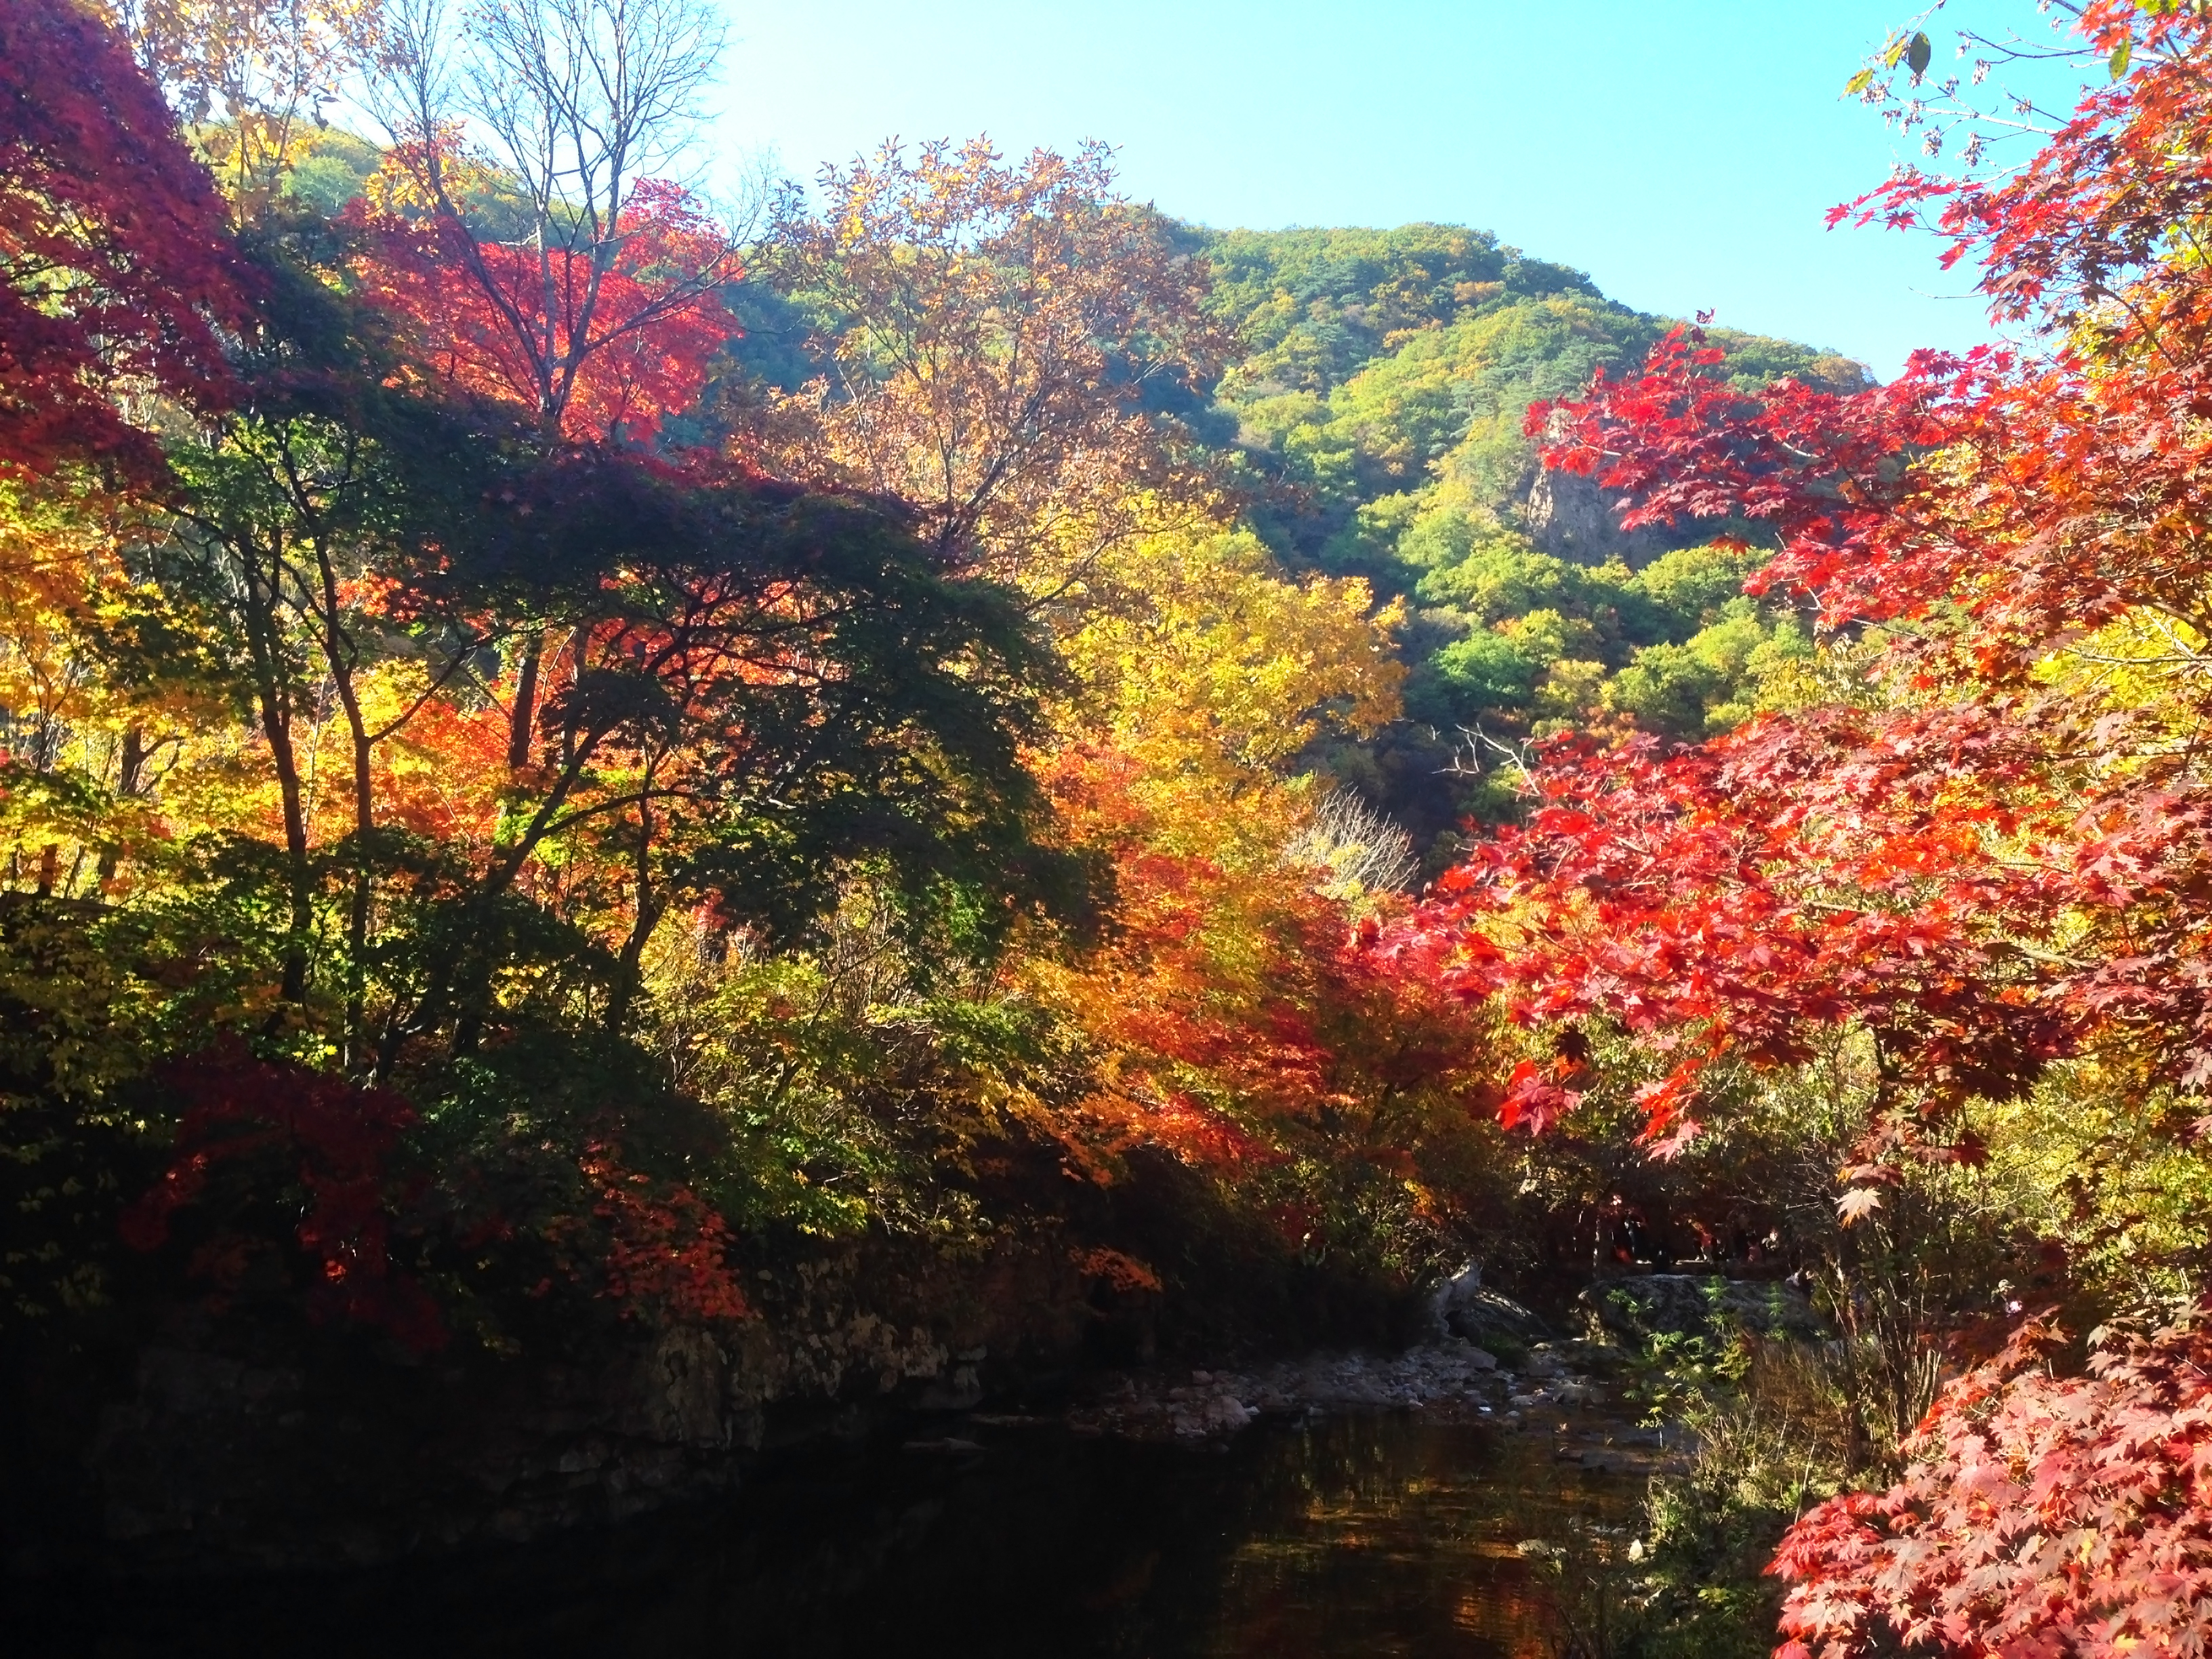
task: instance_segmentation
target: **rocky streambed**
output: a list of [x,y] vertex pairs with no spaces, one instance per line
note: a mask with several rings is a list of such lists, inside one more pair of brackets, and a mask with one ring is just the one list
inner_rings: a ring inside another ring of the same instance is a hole
[[1636,1414],[1621,1397],[1618,1380],[1632,1349],[1661,1331],[1687,1333],[1735,1327],[1807,1335],[1818,1327],[1802,1293],[1782,1283],[1731,1281],[1710,1274],[1650,1274],[1599,1281],[1577,1298],[1577,1319],[1595,1334],[1589,1338],[1553,1337],[1530,1310],[1484,1286],[1472,1268],[1441,1288],[1434,1300],[1434,1338],[1398,1352],[1321,1352],[1253,1365],[1176,1370],[1142,1367],[1111,1374],[1063,1413],[1048,1417],[975,1413],[969,1420],[986,1428],[1064,1424],[1076,1432],[1157,1442],[1200,1443],[1236,1435],[1255,1424],[1383,1411],[1419,1413],[1437,1424],[1477,1424],[1581,1441],[1596,1438],[1625,1466],[1660,1462],[1669,1447],[1666,1431],[1630,1423]]
[[1261,1425],[1304,1425],[1358,1414],[1405,1413],[1434,1425],[1468,1425],[1548,1438],[1557,1457],[1615,1474],[1650,1474],[1680,1465],[1689,1447],[1684,1431],[1649,1425],[1623,1395],[1620,1378],[1632,1346],[1658,1330],[1693,1330],[1728,1323],[1798,1331],[1810,1328],[1810,1311],[1796,1291],[1768,1284],[1747,1285],[1698,1275],[1652,1275],[1595,1285],[1580,1299],[1591,1338],[1553,1338],[1530,1310],[1464,1277],[1438,1292],[1434,1338],[1397,1352],[1332,1352],[1255,1364],[1192,1368],[1137,1367],[1097,1377],[1072,1403],[1049,1413],[971,1411],[944,1432],[919,1433],[903,1443],[910,1453],[977,1453],[995,1436],[1026,1430],[1065,1429],[1080,1436],[1194,1447],[1221,1444]]
[[1463,1339],[1425,1344],[1397,1353],[1321,1353],[1242,1369],[1142,1370],[1121,1372],[1064,1412],[1047,1416],[970,1413],[969,1431],[909,1440],[914,1451],[975,1449],[984,1442],[975,1431],[1064,1426],[1077,1434],[1196,1447],[1221,1443],[1263,1425],[1310,1425],[1333,1418],[1400,1412],[1433,1425],[1475,1425],[1549,1439],[1559,1458],[1615,1474],[1655,1473],[1678,1463],[1686,1443],[1681,1433],[1640,1425],[1608,1374],[1618,1368],[1620,1353],[1585,1341],[1539,1342],[1510,1364]]

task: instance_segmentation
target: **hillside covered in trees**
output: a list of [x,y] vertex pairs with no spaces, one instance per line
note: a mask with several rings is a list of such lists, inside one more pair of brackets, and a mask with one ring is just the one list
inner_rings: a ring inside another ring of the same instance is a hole
[[[1413,830],[1425,852],[1467,817],[1510,815],[1510,787],[1478,775],[1497,758],[1474,733],[1510,743],[1606,719],[1678,738],[1722,731],[1760,705],[1760,686],[1810,658],[1809,633],[1784,607],[1759,607],[1741,592],[1751,557],[1711,550],[1711,537],[1622,532],[1598,494],[1574,475],[1545,475],[1522,422],[1530,403],[1577,393],[1597,368],[1638,362],[1671,324],[1607,301],[1588,278],[1462,227],[1219,232],[1169,222],[1165,235],[1209,270],[1202,313],[1221,332],[1201,373],[1146,400],[1150,412],[1179,421],[1238,495],[1244,519],[1286,573],[1359,577],[1380,601],[1403,604],[1393,642],[1408,670],[1403,720],[1376,741],[1307,757]],[[820,349],[835,315],[764,271],[725,296],[744,332],[729,342],[730,376],[793,394],[821,371]],[[1715,329],[1735,382],[1752,390],[1784,375],[1847,392],[1865,383],[1861,365],[1799,344]],[[325,132],[290,175],[290,193],[337,210],[372,177],[378,152],[366,143]]]
[[[362,1558],[353,1493],[408,1539],[477,1544],[702,1491],[805,1411],[914,1410],[1076,1368],[1419,1336],[1431,1290],[1467,1262],[1532,1300],[1673,1265],[1789,1283],[1820,1339],[1727,1322],[1589,1345],[1695,1453],[1650,1491],[1632,1553],[1600,1535],[1553,1599],[1601,1584],[1616,1652],[1810,1654],[2194,1653],[2212,1619],[2203,1276],[2209,1266],[2203,660],[2209,22],[2196,5],[2094,0],[2062,39],[2093,88],[2011,172],[1978,172],[1988,68],[1938,82],[1921,28],[1899,33],[1849,88],[1967,170],[1899,173],[1856,211],[1945,241],[2037,349],[1917,356],[1892,385],[1812,347],[1627,311],[1572,272],[1463,227],[1216,231],[1122,196],[1105,147],[1008,158],[985,140],[884,146],[732,221],[677,183],[720,36],[690,0],[185,6],[0,0],[0,1334],[9,1558],[301,1565]],[[373,137],[324,122],[339,87]]]
[[[1746,556],[1711,548],[1710,536],[1622,535],[1606,506],[1581,478],[1545,475],[1522,425],[1531,403],[1574,395],[1599,368],[1635,362],[1670,325],[1606,301],[1586,278],[1462,228],[1417,225],[1392,231],[1234,232],[1197,239],[1216,275],[1209,304],[1238,343],[1215,390],[1213,434],[1258,480],[1254,521],[1286,568],[1356,575],[1407,611],[1398,636],[1407,673],[1405,724],[1367,756],[1340,762],[1348,780],[1430,837],[1510,810],[1511,792],[1495,779],[1439,788],[1437,778],[1496,762],[1476,735],[1509,743],[1610,720],[1680,738],[1726,729],[1759,705],[1761,684],[1809,654],[1809,637],[1784,609],[1764,610],[1741,595]],[[1847,391],[1864,383],[1859,366],[1801,346],[1722,330],[1713,333],[1734,382],[1752,388],[1785,375]]]

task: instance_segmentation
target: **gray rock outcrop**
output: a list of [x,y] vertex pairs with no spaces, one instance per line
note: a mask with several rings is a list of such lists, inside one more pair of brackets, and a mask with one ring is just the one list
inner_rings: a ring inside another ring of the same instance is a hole
[[750,1284],[757,1316],[717,1326],[642,1330],[582,1361],[443,1356],[387,1369],[366,1395],[306,1363],[236,1358],[192,1322],[140,1351],[128,1393],[106,1404],[81,1462],[97,1486],[107,1558],[128,1571],[278,1569],[384,1563],[412,1553],[530,1538],[729,1488],[750,1453],[784,1437],[862,1431],[894,1412],[969,1409],[983,1397],[989,1368],[1066,1364],[1100,1318],[1082,1273],[1049,1238],[1005,1246],[979,1261],[945,1260],[921,1250],[833,1249]]
[[1509,1352],[1520,1351],[1547,1334],[1541,1322],[1526,1307],[1482,1285],[1480,1265],[1470,1264],[1440,1285],[1431,1297],[1431,1310],[1435,1334],[1442,1337],[1455,1338],[1487,1348],[1503,1348]]

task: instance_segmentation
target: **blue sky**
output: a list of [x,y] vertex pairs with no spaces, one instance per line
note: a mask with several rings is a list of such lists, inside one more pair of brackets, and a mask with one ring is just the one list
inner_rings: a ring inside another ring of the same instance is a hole
[[[1100,137],[1117,146],[1124,186],[1173,215],[1219,227],[1456,222],[1489,229],[1532,254],[1585,269],[1607,294],[1638,308],[1678,315],[1711,307],[1723,323],[1838,349],[1889,376],[1915,345],[1960,346],[1988,336],[1966,274],[1940,272],[1927,241],[1876,231],[1823,228],[1825,210],[1881,180],[1899,149],[1878,116],[1838,94],[1863,56],[1916,9],[1911,0],[1582,0],[1573,6],[1484,0],[1179,0],[1056,5],[1030,0],[826,0],[774,5],[726,0],[732,30],[722,112],[708,136],[724,158],[772,147],[787,173],[801,178],[896,134],[908,139],[986,132],[1009,150]],[[1951,59],[1956,21],[2041,27],[2030,0],[1957,0],[1930,24],[1939,66]]]

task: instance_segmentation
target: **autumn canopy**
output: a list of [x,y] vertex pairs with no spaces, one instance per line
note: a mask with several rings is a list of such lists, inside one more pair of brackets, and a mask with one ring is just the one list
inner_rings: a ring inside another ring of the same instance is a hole
[[[1583,276],[1460,226],[1218,233],[1124,196],[1105,145],[1011,157],[986,140],[894,143],[731,207],[682,182],[723,36],[696,0],[190,5],[0,0],[0,1354],[27,1400],[167,1332],[319,1377],[417,1378],[428,1353],[485,1394],[768,1328],[825,1262],[867,1261],[872,1286],[957,1279],[1056,1364],[1430,1336],[1426,1297],[1461,1266],[1618,1337],[1592,1294],[1683,1265],[1802,1300],[1820,1342],[1717,1327],[1601,1357],[1701,1451],[1653,1491],[1620,1578],[1647,1652],[2023,1655],[2198,1653],[2212,1617],[2203,1313],[2212,1192],[2212,10],[2176,0],[2091,0],[2038,46],[1962,33],[1957,77],[1913,22],[1848,88],[1960,170],[1903,168],[1837,220],[1927,234],[2024,343],[1916,357],[1887,385],[1834,353],[1619,307]],[[2070,112],[1976,91],[2031,58],[2087,77]],[[824,1387],[896,1393],[896,1368]]]

